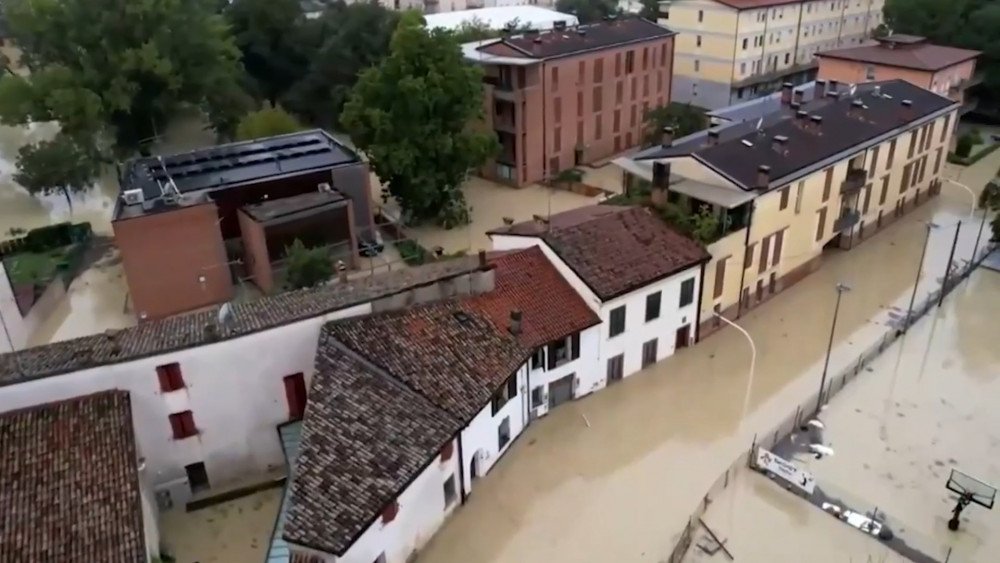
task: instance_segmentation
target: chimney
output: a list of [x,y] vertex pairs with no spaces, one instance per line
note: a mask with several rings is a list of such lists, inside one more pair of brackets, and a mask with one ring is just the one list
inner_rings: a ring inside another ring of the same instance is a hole
[[522,332],[522,314],[520,310],[515,309],[510,312],[510,321],[509,332],[515,336],[519,336]]
[[781,95],[780,99],[782,105],[787,105],[792,101],[793,84],[790,82],[784,82],[782,85]]
[[777,135],[772,138],[772,147],[776,152],[783,153],[787,146],[788,137],[783,135]]
[[566,21],[564,20],[558,20],[554,22],[553,23],[553,29],[556,31],[564,31],[566,28]]
[[801,108],[801,103],[796,101],[791,101],[793,102],[790,102],[789,106],[793,111],[797,113]]
[[801,105],[803,101],[804,91],[801,89],[797,89],[793,91],[793,102]]
[[769,186],[770,178],[770,172],[771,168],[767,165],[758,165],[757,185],[756,187],[760,189],[765,189]]
[[652,186],[650,192],[650,201],[653,206],[657,208],[663,208],[667,202],[667,198],[669,185],[669,179],[671,171],[671,163],[653,162],[653,171]]
[[719,140],[719,131],[715,129],[710,129],[707,134],[707,142],[708,146],[714,146],[718,144]]
[[674,135],[674,128],[670,126],[667,126],[663,128],[661,136],[661,145],[664,149],[672,146]]
[[808,113],[802,110],[796,111],[795,119],[796,123],[802,127],[806,127],[808,124]]
[[814,87],[814,99],[821,99],[825,95],[826,87],[826,80],[816,80]]
[[532,48],[533,54],[539,54],[541,50],[542,42],[541,37],[536,36],[533,40],[533,46]]
[[481,249],[478,253],[478,264],[480,269],[486,269],[487,267],[486,251]]
[[821,127],[823,119],[821,116],[817,115],[810,116],[810,120],[812,127],[818,131]]
[[836,93],[838,90],[838,84],[839,84],[837,80],[829,80],[827,89],[829,93],[830,92]]

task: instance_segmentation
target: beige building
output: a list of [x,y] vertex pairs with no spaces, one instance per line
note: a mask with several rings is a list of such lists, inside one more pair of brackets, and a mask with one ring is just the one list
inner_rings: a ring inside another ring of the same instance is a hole
[[782,92],[780,110],[765,117],[759,129],[754,121],[709,130],[674,144],[667,133],[662,144],[632,158],[615,160],[626,170],[626,179],[633,184],[637,178],[651,182],[654,202],[674,204],[683,213],[694,214],[706,209],[720,219],[718,238],[707,247],[713,258],[706,266],[701,302],[701,337],[718,327],[713,311],[735,318],[818,268],[826,248],[850,249],[940,190],[940,176],[959,103],[900,80],[858,86],[853,94],[840,84],[817,81],[813,100],[804,103],[789,83]]
[[678,33],[675,43],[674,80],[672,99],[711,109],[719,108],[777,90],[786,81],[801,85],[815,77],[817,64],[813,56],[820,51],[865,44],[870,31],[881,23],[884,0],[673,0],[664,4],[660,22]]

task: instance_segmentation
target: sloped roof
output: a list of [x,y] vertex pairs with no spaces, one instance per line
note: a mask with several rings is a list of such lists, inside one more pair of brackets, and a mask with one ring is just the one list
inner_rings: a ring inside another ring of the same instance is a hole
[[580,53],[594,51],[637,42],[663,38],[675,35],[673,31],[656,23],[637,17],[623,17],[617,19],[546,32],[504,38],[498,41],[480,46],[478,50],[485,53],[508,57],[522,57],[532,59],[544,59],[568,56]]
[[896,36],[891,36],[877,44],[830,50],[818,52],[814,56],[862,62],[870,64],[906,68],[931,72],[940,70],[978,57],[982,53],[978,51],[928,43],[921,38],[908,39],[912,36],[903,36],[898,40],[892,41]]
[[73,561],[112,563],[144,563],[147,557],[129,393],[124,391],[108,391],[0,414],[0,560],[39,563],[63,563]]

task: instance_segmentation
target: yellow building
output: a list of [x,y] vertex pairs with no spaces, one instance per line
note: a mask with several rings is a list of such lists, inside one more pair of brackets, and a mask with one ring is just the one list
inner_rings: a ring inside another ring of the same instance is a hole
[[818,51],[861,45],[866,42],[870,31],[882,23],[883,0],[671,0],[662,4],[660,22],[678,33],[675,43],[674,81],[671,99],[711,109],[722,107],[776,90],[786,81],[801,85],[815,77],[817,65],[813,57]]
[[903,81],[897,80],[858,86],[853,92],[834,83],[817,82],[810,102],[787,86],[781,94],[781,109],[765,117],[760,127],[752,121],[712,129],[674,143],[667,133],[662,144],[643,151],[631,159],[616,159],[630,185],[638,178],[652,183],[653,203],[672,204],[676,212],[690,214],[710,212],[719,218],[718,238],[707,247],[713,259],[705,265],[699,338],[719,326],[714,311],[733,319],[818,268],[825,248],[851,248],[938,192],[941,174],[959,103]]

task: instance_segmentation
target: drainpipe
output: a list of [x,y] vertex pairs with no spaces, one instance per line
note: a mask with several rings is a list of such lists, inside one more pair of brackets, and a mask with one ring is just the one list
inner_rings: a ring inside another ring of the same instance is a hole
[[743,262],[741,265],[741,275],[738,299],[737,319],[741,318],[743,310],[743,300],[746,268],[746,260],[749,248],[749,242],[752,225],[752,219],[755,209],[755,199],[751,201],[751,207],[747,223],[747,231],[744,243],[744,249]]
[[735,81],[736,59],[738,45],[740,41],[739,32],[739,11],[737,11],[737,24],[734,38],[733,53],[733,57],[729,91],[727,97],[728,103],[730,106],[733,102],[732,98],[733,94],[733,90],[732,86]]
[[711,259],[702,262],[700,268],[698,307],[696,309],[695,330],[694,339],[695,343],[700,342],[701,309],[702,297],[704,294],[705,266]]
[[466,502],[467,498],[465,482],[465,470],[464,472],[465,464],[463,450],[462,432],[461,430],[457,433],[458,449],[458,457],[460,488],[460,503],[464,505]]
[[801,33],[802,33],[802,18],[804,10],[804,4],[799,4],[799,10],[792,56],[793,58],[792,63],[793,67],[798,64],[798,51]]

